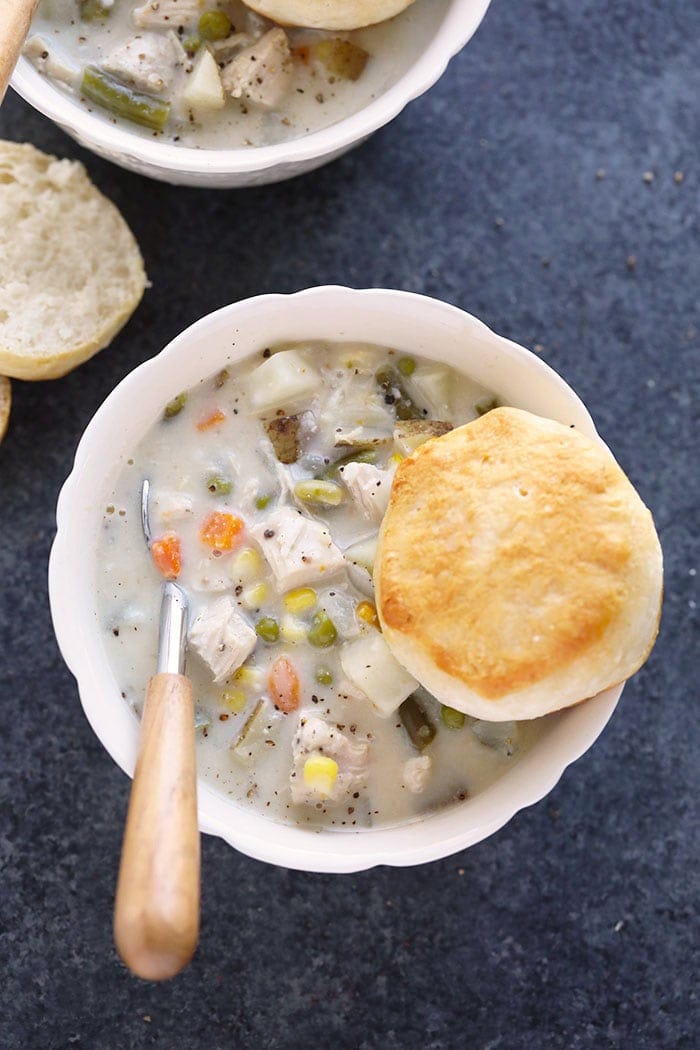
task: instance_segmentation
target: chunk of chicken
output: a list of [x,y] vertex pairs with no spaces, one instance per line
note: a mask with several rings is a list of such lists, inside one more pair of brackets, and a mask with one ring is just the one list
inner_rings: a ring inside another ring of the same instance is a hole
[[80,81],[81,71],[77,66],[71,64],[52,48],[44,37],[37,35],[33,35],[27,41],[22,52],[39,71],[50,78],[64,83],[75,88]]
[[319,522],[311,520],[295,509],[288,507],[281,507],[270,514],[261,522],[250,529],[251,534],[258,543],[271,568],[280,589],[288,590],[321,578],[328,578],[343,568],[345,563],[341,552],[332,540],[329,531]]
[[383,518],[388,505],[392,480],[392,473],[367,463],[351,462],[339,468],[339,475],[348,489],[353,500],[366,519],[377,522]]
[[338,771],[335,780],[323,797],[332,802],[337,802],[366,787],[365,781],[369,758],[369,744],[364,741],[352,741],[335,726],[320,718],[301,716],[292,744],[293,761],[290,779],[292,801],[296,804],[318,802],[319,794],[315,787],[305,782],[304,769],[307,759],[320,756],[332,759],[337,763]]
[[167,89],[171,84],[178,68],[179,55],[169,36],[153,33],[143,33],[129,40],[112,51],[102,62],[102,68],[116,77],[129,86],[148,93],[159,93]]
[[234,599],[229,596],[223,596],[199,613],[189,629],[189,642],[191,647],[211,669],[215,682],[221,682],[241,666],[256,646],[257,635],[247,622],[237,611]]
[[268,31],[256,42],[242,51],[226,65],[222,73],[222,80],[225,90],[234,98],[243,98],[266,109],[275,109],[291,88],[293,76],[293,62],[286,33],[278,27]]
[[136,27],[150,29],[150,28],[159,29],[170,27],[176,29],[180,26],[187,26],[197,21],[202,11],[202,5],[200,0],[147,0],[147,2],[132,12],[132,19]]
[[186,519],[192,514],[193,504],[192,498],[184,493],[173,491],[164,491],[155,493],[150,499],[151,512],[165,525],[175,521]]
[[417,794],[423,791],[429,778],[432,766],[432,758],[427,755],[413,756],[404,763],[402,773],[402,782],[404,787],[414,794]]

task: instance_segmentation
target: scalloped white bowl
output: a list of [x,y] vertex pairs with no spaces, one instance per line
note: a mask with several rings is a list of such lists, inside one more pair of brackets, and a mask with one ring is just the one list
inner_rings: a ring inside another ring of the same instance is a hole
[[[102,644],[96,600],[96,546],[107,496],[131,452],[173,396],[223,367],[280,340],[340,340],[372,342],[448,363],[497,393],[505,402],[569,424],[596,439],[594,424],[580,400],[559,376],[531,352],[495,334],[473,316],[445,303],[408,292],[321,287],[289,295],[267,295],[245,300],[212,313],[185,330],[154,358],[141,365],[121,382],[96,413],[80,441],[72,473],[63,486],[57,506],[57,533],[50,557],[49,580],[51,611],[60,649],[78,684],[82,705],[93,729],[122,770],[132,775],[137,754],[138,720],[123,698]],[[493,785],[473,798],[400,826],[352,831],[314,830],[280,824],[239,806],[200,780],[198,804],[201,830],[221,837],[242,852],[261,860],[308,871],[349,872],[381,864],[404,866],[441,858],[478,842],[505,824],[516,812],[546,796],[568,766],[591,746],[612,714],[623,687],[617,687],[553,717],[546,735]]]
[[226,150],[194,148],[165,143],[111,123],[109,116],[89,111],[76,97],[59,88],[36,70],[25,57],[20,58],[10,84],[28,103],[55,122],[84,147],[127,169],[174,184],[211,187],[240,187],[273,183],[308,172],[338,157],[360,143],[399,114],[407,103],[425,93],[442,75],[451,59],[467,44],[485,16],[491,0],[451,0],[417,61],[407,66],[384,92],[356,113],[325,128],[293,140],[270,146]]

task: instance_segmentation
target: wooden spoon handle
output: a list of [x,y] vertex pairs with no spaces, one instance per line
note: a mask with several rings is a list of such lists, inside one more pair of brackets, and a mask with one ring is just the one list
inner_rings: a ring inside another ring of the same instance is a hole
[[0,103],[3,98],[7,87],[26,37],[38,0],[0,0]]
[[148,684],[141,728],[140,746],[127,817],[115,903],[114,934],[120,957],[135,974],[147,980],[161,980],[175,975],[186,965],[194,951],[198,937],[200,877],[199,833],[197,819],[194,713],[191,684],[185,676],[164,673],[155,675]]

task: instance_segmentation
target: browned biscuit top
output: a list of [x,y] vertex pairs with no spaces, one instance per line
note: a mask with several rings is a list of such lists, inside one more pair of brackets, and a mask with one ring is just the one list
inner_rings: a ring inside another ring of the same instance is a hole
[[655,556],[659,546],[650,516],[630,482],[605,448],[561,424],[514,409],[499,409],[420,447],[398,467],[382,532],[379,558],[375,567],[381,620],[390,642],[393,635],[414,643],[429,663],[484,698],[492,701],[538,682],[588,655],[593,663],[605,658],[603,641],[610,626],[624,618],[631,603],[644,599],[646,569],[639,571],[640,559]]

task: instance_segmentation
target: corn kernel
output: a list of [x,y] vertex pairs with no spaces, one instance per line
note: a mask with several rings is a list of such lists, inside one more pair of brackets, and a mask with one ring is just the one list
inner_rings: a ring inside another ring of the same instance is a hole
[[326,799],[331,793],[338,775],[339,768],[337,762],[327,756],[315,755],[305,761],[303,772],[304,785]]
[[358,603],[356,610],[357,617],[364,622],[371,625],[376,626],[378,622],[378,617],[376,607],[372,602],[366,600]]
[[252,581],[260,572],[262,568],[261,556],[255,549],[247,547],[240,550],[235,557],[232,564],[232,576],[243,581]]
[[403,461],[406,457],[400,453],[396,452],[392,454],[389,460],[390,463],[397,465]]
[[288,592],[283,598],[283,603],[286,610],[291,613],[296,614],[303,612],[310,609],[316,604],[317,598],[316,592],[311,588],[302,587]]
[[234,672],[233,679],[241,688],[260,689],[264,681],[264,674],[259,668],[242,666]]
[[246,695],[242,689],[233,689],[225,691],[222,695],[222,701],[225,707],[237,714],[242,712],[246,705],[247,701]]
[[307,626],[302,622],[291,616],[285,616],[281,618],[280,627],[280,633],[282,638],[286,641],[295,644],[306,640],[307,630]]
[[260,582],[248,587],[241,593],[241,602],[246,608],[253,609],[259,609],[268,597],[268,588],[265,583]]

